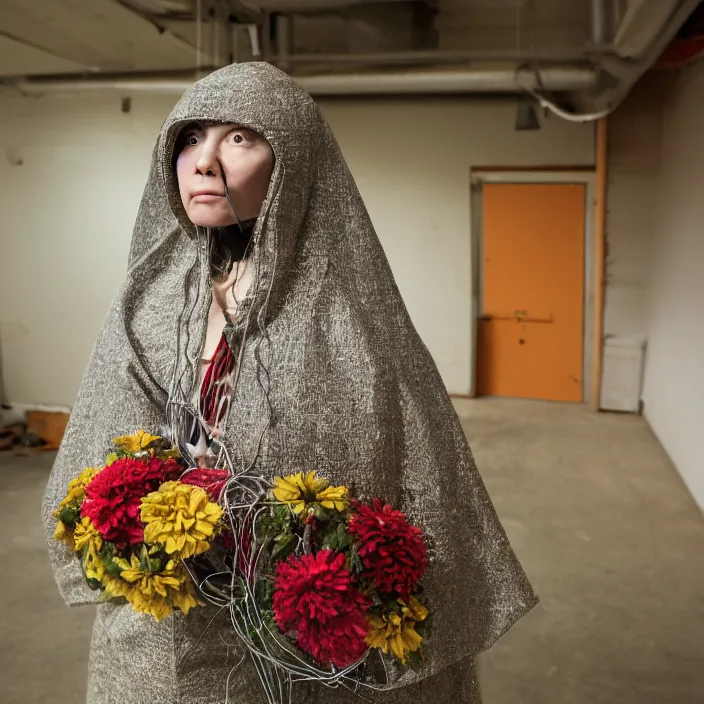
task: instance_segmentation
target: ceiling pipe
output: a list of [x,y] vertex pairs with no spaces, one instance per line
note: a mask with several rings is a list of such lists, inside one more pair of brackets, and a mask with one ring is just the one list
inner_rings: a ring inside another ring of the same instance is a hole
[[[587,90],[595,85],[597,78],[595,69],[586,67],[547,67],[536,70],[512,67],[466,71],[436,71],[405,73],[383,73],[300,76],[292,77],[312,96],[446,94],[450,95],[480,93],[511,93],[528,88],[555,91],[569,91]],[[39,79],[22,79],[12,83],[22,94],[39,95],[47,93],[85,91],[117,91],[128,93],[141,91],[174,94],[182,94],[194,81],[193,75],[166,74],[108,76],[92,78],[70,77]]]
[[[692,12],[699,6],[700,0],[667,0],[667,8],[658,0],[651,0],[651,4],[656,4],[659,9],[668,9],[669,15],[657,25],[652,24],[652,17],[648,18],[647,48],[637,60],[621,58],[616,56],[605,56],[600,67],[604,74],[612,77],[610,84],[606,83],[589,104],[588,112],[571,112],[561,107],[551,98],[545,95],[543,88],[538,92],[530,87],[525,90],[538,100],[541,106],[551,111],[561,118],[575,122],[592,121],[606,117],[619,107],[637,81],[647,70],[653,66],[666,47]],[[619,28],[615,41],[618,50],[619,37],[631,28],[624,17],[624,22]],[[634,0],[642,12],[649,0]]]
[[145,92],[163,94],[183,94],[194,81],[180,81],[172,79],[157,80],[153,79],[143,80],[114,79],[95,81],[74,81],[65,79],[61,81],[44,81],[24,80],[16,81],[11,84],[23,95],[41,96],[50,93],[65,92],[70,93],[96,91],[113,91],[125,93]]
[[[390,65],[439,64],[466,63],[472,61],[514,61],[518,62],[535,61],[580,61],[611,50],[609,46],[595,46],[579,51],[556,47],[537,51],[523,50],[424,50],[335,54],[295,53],[285,55],[285,61],[290,64],[350,64],[365,65],[369,64]],[[284,58],[280,56],[272,56],[271,61],[280,65]]]
[[506,93],[511,93],[526,85],[535,89],[542,88],[551,91],[584,90],[591,88],[595,85],[597,77],[594,68],[542,67],[536,71],[513,67],[509,69],[488,69],[465,71],[431,71],[425,72],[324,75],[294,78],[312,95],[386,95],[419,94]]
[[630,0],[613,42],[615,53],[626,59],[643,59],[648,53],[652,45],[657,42],[663,31],[674,16],[679,23],[676,32],[699,3],[698,0]]
[[610,21],[613,16],[613,0],[591,0],[591,40],[593,45],[599,47],[609,45],[611,40]]
[[290,16],[284,14],[276,15],[276,39],[278,58],[278,66],[286,72],[290,72],[291,68],[290,58],[292,41],[293,27]]

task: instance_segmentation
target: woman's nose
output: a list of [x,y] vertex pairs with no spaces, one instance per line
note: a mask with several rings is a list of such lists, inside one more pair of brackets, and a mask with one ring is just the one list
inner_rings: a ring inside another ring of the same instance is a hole
[[217,157],[215,150],[206,146],[201,151],[197,158],[195,166],[198,173],[205,176],[218,176],[220,172]]

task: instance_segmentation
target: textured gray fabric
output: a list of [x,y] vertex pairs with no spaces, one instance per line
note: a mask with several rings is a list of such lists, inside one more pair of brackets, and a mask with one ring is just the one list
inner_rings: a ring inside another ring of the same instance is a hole
[[[229,701],[233,704],[265,704],[263,690],[250,660],[244,659],[237,649],[222,644],[201,648],[186,654],[186,643],[190,643],[195,626],[203,628],[207,625],[206,617],[216,613],[208,608],[199,610],[196,622],[186,625],[186,619],[170,618],[162,626],[157,626],[150,617],[135,616],[128,607],[103,606],[94,625],[88,683],[89,704],[222,704],[225,700],[225,684],[232,668],[242,661],[230,678]],[[445,668],[438,674],[406,687],[379,693],[361,688],[358,693],[367,700],[380,704],[481,704],[475,664],[473,658],[466,658]],[[361,704],[364,700],[344,688],[333,689],[308,683],[297,683],[293,688],[292,704]],[[217,617],[215,628],[225,632],[227,628],[227,619]],[[147,648],[156,649],[162,659],[155,658]]]
[[[412,685],[374,698],[386,702],[419,701],[478,701],[471,658],[488,647],[537,601],[508,542],[473,461],[462,430],[432,358],[413,327],[360,196],[331,131],[314,101],[283,73],[264,63],[228,66],[197,83],[180,100],[162,128],[134,231],[127,277],[115,299],[94,350],[44,497],[43,514],[54,572],[62,596],[70,606],[96,602],[97,594],[86,587],[76,558],[50,538],[55,524],[50,512],[62,499],[69,481],[85,466],[101,463],[113,437],[143,428],[156,432],[162,427],[175,364],[186,391],[194,382],[210,303],[207,256],[182,208],[172,169],[173,144],[181,125],[194,119],[236,122],[256,130],[270,142],[277,160],[268,193],[254,232],[254,284],[237,320],[226,327],[228,342],[242,353],[239,379],[223,439],[236,467],[254,465],[265,478],[313,468],[336,484],[353,484],[358,495],[382,497],[405,511],[426,533],[431,559],[424,583],[433,621],[423,672],[396,677],[395,686]],[[209,607],[171,616],[159,624],[125,606],[102,604],[98,608],[91,655],[89,701],[93,704],[124,703],[223,702],[226,675],[241,657],[225,617]],[[232,676],[230,701],[247,704],[265,701],[248,661]],[[348,701],[337,692],[309,692],[307,702]],[[413,681],[432,676],[433,688]]]

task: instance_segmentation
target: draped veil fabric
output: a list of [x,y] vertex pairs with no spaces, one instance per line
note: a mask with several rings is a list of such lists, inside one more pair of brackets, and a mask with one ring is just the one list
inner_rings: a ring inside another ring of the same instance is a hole
[[[253,466],[266,478],[313,468],[336,484],[352,484],[359,496],[378,496],[402,509],[426,534],[431,559],[423,584],[434,624],[425,648],[425,666],[418,672],[390,672],[392,687],[410,687],[372,697],[381,701],[444,701],[458,701],[453,693],[464,687],[467,701],[475,701],[473,657],[488,647],[537,601],[511,548],[478,473],[458,419],[431,356],[412,325],[381,246],[354,181],[319,107],[290,77],[265,63],[228,66],[204,78],[186,92],[162,127],[134,229],[126,278],[115,298],[95,346],[44,497],[43,515],[56,582],[67,605],[96,604],[98,594],[87,588],[76,559],[63,544],[50,540],[55,525],[51,513],[80,469],[101,464],[113,438],[142,428],[156,433],[166,425],[165,409],[194,388],[210,298],[207,250],[182,208],[173,168],[174,145],[182,125],[193,120],[239,123],[265,136],[274,151],[275,165],[268,193],[253,233],[253,283],[236,321],[227,324],[225,335],[238,360],[237,383],[222,438],[235,470]],[[230,701],[247,704],[265,701],[248,662],[244,661],[225,615],[205,606],[184,617],[177,613],[158,624],[124,605],[100,604],[94,628],[88,698],[93,704],[120,703],[225,702],[225,684],[231,669]],[[324,702],[341,694],[313,687],[306,701]]]

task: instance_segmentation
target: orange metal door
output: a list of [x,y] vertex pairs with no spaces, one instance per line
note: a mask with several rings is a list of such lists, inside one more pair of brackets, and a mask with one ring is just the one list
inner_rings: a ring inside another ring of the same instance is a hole
[[585,186],[569,184],[484,184],[482,203],[482,312],[478,327],[477,390],[479,394],[575,402],[583,400]]

